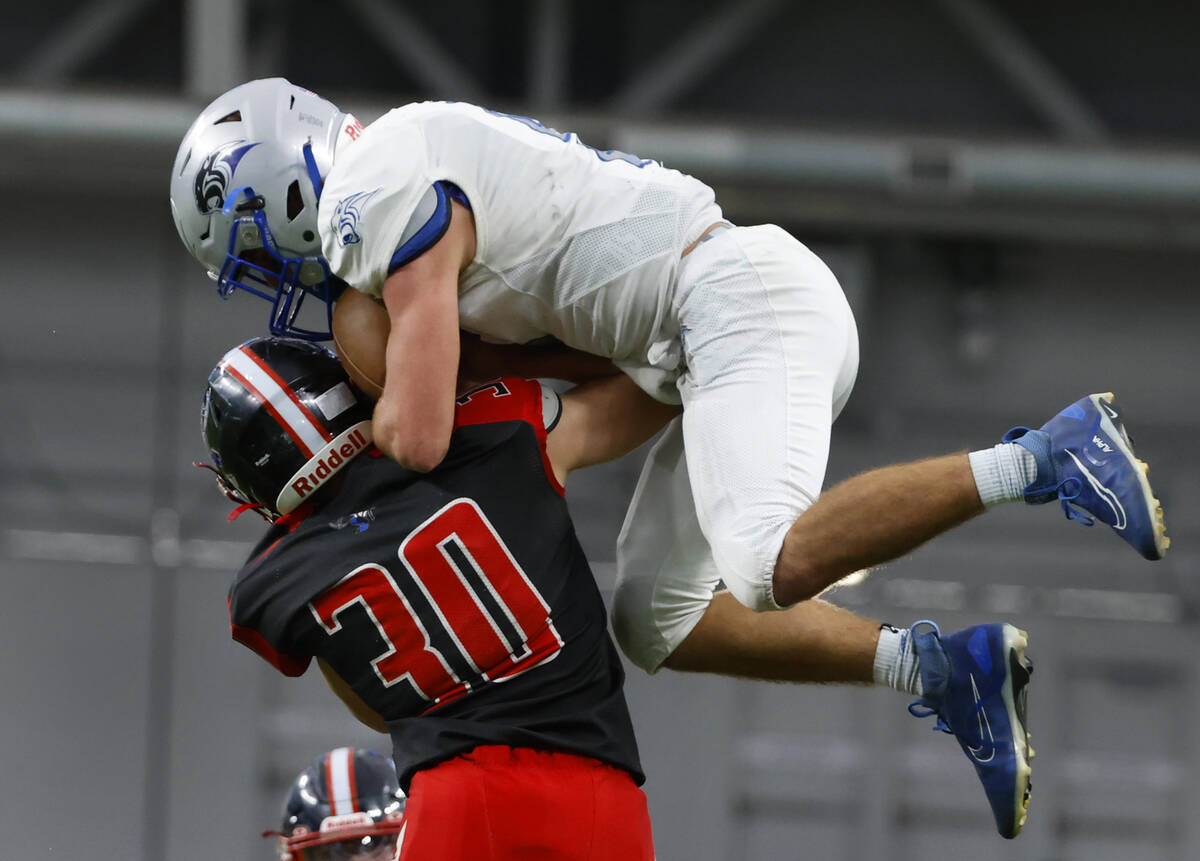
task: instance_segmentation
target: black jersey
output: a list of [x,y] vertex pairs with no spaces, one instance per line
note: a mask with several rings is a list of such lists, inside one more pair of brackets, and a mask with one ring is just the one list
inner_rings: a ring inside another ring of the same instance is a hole
[[546,455],[541,386],[536,382],[505,378],[460,398],[448,456],[434,471],[423,474],[408,470],[373,451],[345,466],[345,479],[321,509],[286,519],[269,530],[235,580],[229,595],[234,638],[255,650],[286,675],[301,675],[315,656],[326,662],[388,723],[398,772],[405,789],[415,772],[479,745],[494,744],[572,752],[619,766],[644,781],[623,688],[624,673],[607,628],[606,612]]

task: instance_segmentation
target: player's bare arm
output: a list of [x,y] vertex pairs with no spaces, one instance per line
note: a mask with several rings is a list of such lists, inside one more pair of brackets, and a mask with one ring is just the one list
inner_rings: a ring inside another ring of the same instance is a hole
[[[571,348],[554,339],[544,339],[528,344],[502,344],[485,341],[477,335],[460,330],[458,389],[459,394],[495,378],[506,376],[563,380],[578,384],[621,373],[612,360]],[[380,396],[385,378],[386,346],[390,324],[388,313],[380,301],[356,290],[346,290],[338,300],[332,314],[332,333],[336,351],[352,380],[374,400]]]
[[426,252],[393,272],[383,285],[382,296],[390,321],[384,389],[374,412],[375,445],[405,467],[424,472],[433,469],[445,457],[453,424],[457,372],[459,359],[458,275],[474,256],[475,232],[471,211],[454,202],[452,219],[443,237]]
[[378,732],[385,734],[389,732],[387,725],[382,716],[365,703],[328,663],[318,657],[317,662],[321,672],[330,688],[343,702],[357,719],[366,726]]
[[564,394],[561,417],[547,439],[547,452],[556,478],[563,484],[568,473],[576,469],[612,460],[631,452],[645,442],[681,411],[679,406],[659,403],[644,392],[625,374],[618,374],[575,387]]

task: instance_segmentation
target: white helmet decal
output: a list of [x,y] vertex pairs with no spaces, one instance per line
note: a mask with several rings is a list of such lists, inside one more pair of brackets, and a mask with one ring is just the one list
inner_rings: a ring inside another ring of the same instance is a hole
[[335,230],[339,244],[343,247],[359,243],[361,239],[358,229],[361,216],[361,207],[367,203],[380,189],[378,188],[370,192],[358,192],[341,199],[336,206],[331,219],[331,227]]
[[201,214],[206,215],[221,210],[225,203],[225,198],[238,164],[248,151],[259,144],[255,142],[247,143],[240,140],[220,145],[207,156],[201,164],[196,174],[194,187],[196,204]]

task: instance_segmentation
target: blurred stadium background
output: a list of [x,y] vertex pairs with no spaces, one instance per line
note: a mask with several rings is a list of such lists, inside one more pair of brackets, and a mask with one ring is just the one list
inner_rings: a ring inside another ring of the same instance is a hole
[[[1037,424],[1084,392],[1116,390],[1165,506],[1174,548],[1166,561],[1146,565],[1105,529],[1083,530],[1051,509],[1001,509],[832,596],[836,602],[900,624],[931,616],[947,627],[1002,617],[1031,632],[1035,796],[1026,833],[1011,845],[995,835],[981,790],[954,742],[905,714],[905,697],[883,690],[793,687],[631,670],[628,689],[644,757],[660,859],[1190,859],[1200,857],[1200,745],[1196,741],[1200,383],[1198,270],[1200,266],[1200,8],[1196,4],[1009,0],[848,0],[838,3],[732,0],[578,3],[567,0],[340,0],[43,0],[0,11],[0,174],[5,337],[0,343],[0,706],[0,832],[4,857],[191,861],[272,857],[259,831],[276,826],[284,786],[316,753],[347,742],[388,750],[388,741],[355,724],[315,677],[290,683],[228,637],[225,589],[260,524],[226,524],[224,502],[190,461],[203,456],[197,408],[207,371],[227,347],[262,330],[266,308],[243,296],[224,306],[176,238],[166,200],[175,145],[195,114],[215,94],[248,78],[282,73],[370,121],[395,103],[430,98],[472,100],[578,131],[587,142],[655,158],[709,180],[732,221],[782,223],[832,264],[856,309],[863,349],[857,390],[835,430],[829,482],[884,462],[988,444],[1012,424]],[[612,586],[614,539],[639,466],[639,455],[574,479],[570,500],[601,585]]]

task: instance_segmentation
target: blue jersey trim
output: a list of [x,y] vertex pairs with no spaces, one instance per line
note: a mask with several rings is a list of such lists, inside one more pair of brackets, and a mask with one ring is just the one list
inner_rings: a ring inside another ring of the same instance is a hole
[[456,185],[447,181],[441,181],[437,184],[444,186],[452,200],[457,201],[468,209],[473,211],[469,200],[464,192]]
[[433,186],[436,196],[435,210],[426,223],[394,252],[389,263],[387,274],[391,275],[394,271],[421,255],[440,240],[450,225],[452,209],[450,200],[457,200],[470,210],[470,205],[464,193],[454,184],[444,181],[437,181]]
[[319,200],[323,189],[323,180],[320,175],[312,149],[311,143],[305,143],[302,149],[303,156],[307,172],[313,187],[316,198]]

